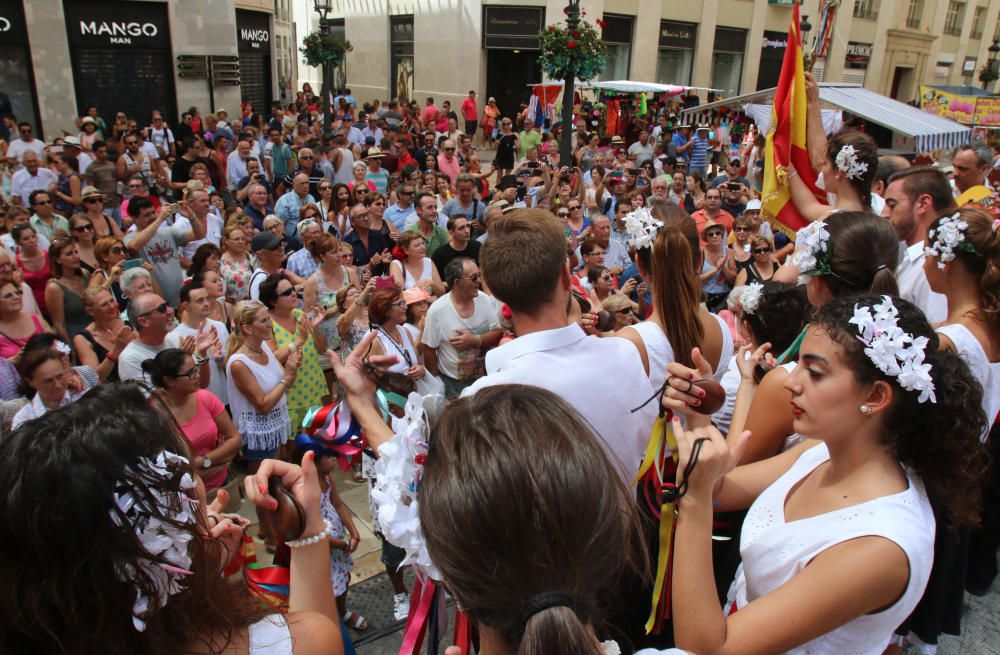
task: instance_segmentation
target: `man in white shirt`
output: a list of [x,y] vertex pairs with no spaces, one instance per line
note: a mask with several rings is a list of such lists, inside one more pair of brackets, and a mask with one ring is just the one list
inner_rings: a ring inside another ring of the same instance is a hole
[[224,404],[228,404],[226,375],[225,370],[225,356],[229,334],[225,324],[210,318],[211,304],[207,290],[200,286],[194,288],[191,284],[183,286],[179,295],[181,312],[184,319],[179,325],[166,335],[165,342],[168,347],[180,348],[182,339],[188,337],[197,339],[213,329],[218,340],[216,347],[206,354],[207,358],[202,364],[202,369],[208,369],[209,382],[206,388],[211,392]]
[[227,158],[227,166],[226,170],[227,184],[230,190],[235,190],[239,182],[248,175],[247,164],[253,158],[251,154],[252,148],[252,141],[249,139],[241,139],[238,143],[236,148]]
[[[143,362],[154,357],[160,352],[170,347],[165,340],[168,332],[173,326],[174,314],[169,304],[160,296],[154,293],[144,293],[131,300],[127,309],[128,321],[139,336],[128,344],[119,356],[118,363],[119,376],[121,380],[141,380],[148,383],[152,381],[141,366]],[[185,337],[179,347],[193,354],[198,351],[200,355],[195,355],[196,362],[201,360],[206,352],[212,349],[215,342],[210,333],[203,333],[196,338]],[[209,370],[203,367],[199,380],[201,388],[205,388],[209,381]]]
[[29,197],[32,192],[38,190],[48,191],[49,185],[58,183],[58,177],[50,168],[41,166],[41,156],[32,150],[24,153],[22,161],[23,167],[15,172],[11,179],[11,196],[14,203],[25,207],[30,207]]
[[483,246],[480,257],[485,282],[498,300],[509,305],[517,339],[489,351],[486,358],[486,375],[462,393],[470,396],[483,387],[504,384],[525,384],[545,388],[562,397],[593,426],[610,459],[619,468],[623,480],[629,483],[638,470],[657,412],[657,404],[651,402],[639,411],[631,412],[654,393],[635,346],[622,339],[587,336],[578,323],[569,323],[568,314],[572,285],[562,224],[549,211],[537,209],[513,210],[490,223],[490,237]]
[[33,130],[31,125],[26,122],[20,122],[18,128],[20,138],[12,140],[7,147],[6,158],[9,164],[18,165],[22,163],[24,154],[29,151],[33,152],[40,157],[44,155],[45,143],[40,140],[33,137]]
[[900,241],[900,257],[897,265],[896,274],[900,296],[921,308],[931,323],[941,322],[947,318],[948,309],[946,296],[931,291],[923,269],[925,241],[929,227],[937,218],[953,209],[953,200],[949,183],[939,169],[929,166],[906,168],[891,176],[884,193],[885,205],[881,214],[885,218],[889,219]]
[[94,160],[91,156],[83,151],[79,138],[72,136],[66,136],[63,141],[63,148],[62,153],[67,156],[76,158],[78,163],[78,171],[81,175],[85,173]]
[[459,257],[449,262],[442,275],[450,291],[433,303],[427,313],[422,338],[425,365],[431,373],[439,376],[445,383],[446,398],[454,398],[484,374],[484,357],[486,350],[495,346],[502,335],[498,313],[499,307],[491,298],[480,292],[480,272],[475,262],[469,258]]
[[215,207],[211,204],[208,192],[199,181],[189,182],[186,200],[186,209],[182,204],[182,211],[177,213],[173,217],[173,226],[182,230],[190,230],[192,226],[192,218],[198,219],[205,228],[205,234],[202,238],[190,241],[181,247],[180,253],[181,265],[186,269],[190,267],[190,262],[198,248],[205,243],[210,243],[216,246],[220,246],[224,224],[222,217],[217,214]]

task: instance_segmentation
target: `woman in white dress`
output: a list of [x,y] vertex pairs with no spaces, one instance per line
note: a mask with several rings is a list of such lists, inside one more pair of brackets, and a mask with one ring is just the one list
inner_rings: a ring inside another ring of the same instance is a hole
[[[0,532],[5,543],[15,544],[29,534],[73,535],[69,538],[40,539],[32,548],[7,548],[0,568],[8,577],[0,599],[0,636],[5,650],[22,653],[57,653],[73,642],[75,652],[171,654],[180,653],[233,653],[238,655],[343,654],[343,643],[329,576],[329,548],[320,511],[320,490],[313,458],[308,456],[298,465],[269,459],[246,482],[246,499],[261,508],[273,507],[275,500],[266,493],[268,477],[277,476],[305,511],[301,547],[291,548],[289,612],[285,616],[247,600],[245,589],[219,574],[239,550],[247,521],[221,512],[229,497],[223,490],[211,505],[188,460],[186,442],[167,414],[153,409],[136,382],[102,384],[77,401],[39,417],[0,444],[0,479],[6,492],[0,498],[3,520]],[[26,597],[39,600],[32,612],[23,611]],[[45,511],[39,511],[38,498],[45,497]]]
[[[891,633],[915,607],[929,579],[934,550],[934,518],[924,485],[940,500],[950,519],[959,525],[977,520],[987,459],[978,438],[986,419],[981,409],[981,389],[966,364],[952,352],[938,349],[937,338],[920,309],[906,301],[885,296],[863,295],[829,301],[816,315],[801,346],[799,364],[785,383],[791,393],[795,431],[813,438],[767,461],[736,467],[750,433],[730,431],[728,440],[685,405],[696,397],[682,393],[695,371],[675,364],[664,406],[687,413],[687,430],[674,420],[679,449],[678,471],[692,467],[681,488],[673,567],[673,616],[677,646],[702,654],[776,652],[817,655],[880,655],[889,644]],[[709,549],[713,511],[749,507],[740,542],[743,564],[732,587],[725,616],[713,584]],[[763,349],[741,367],[743,378],[735,410],[738,416],[755,390],[751,369]]]

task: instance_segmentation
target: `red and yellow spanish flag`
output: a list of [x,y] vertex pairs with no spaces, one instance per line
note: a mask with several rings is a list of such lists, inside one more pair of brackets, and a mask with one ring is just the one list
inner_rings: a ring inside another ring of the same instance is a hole
[[806,185],[815,193],[822,194],[815,186],[816,174],[811,165],[806,144],[807,105],[799,17],[799,3],[795,2],[781,72],[775,94],[769,130],[766,139],[764,178],[762,190],[762,217],[770,223],[774,229],[780,230],[793,238],[796,231],[808,224],[795,208],[787,187],[787,175],[792,165]]

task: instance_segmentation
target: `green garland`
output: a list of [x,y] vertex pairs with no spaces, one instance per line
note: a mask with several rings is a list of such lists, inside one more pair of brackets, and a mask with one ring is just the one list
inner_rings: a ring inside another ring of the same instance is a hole
[[[576,27],[570,27],[568,19],[566,25],[550,25],[539,33],[541,52],[539,62],[545,74],[552,79],[565,79],[571,75],[582,81],[595,79],[606,67],[605,46],[601,36],[591,24],[582,19],[578,19]],[[598,24],[603,28],[603,21],[598,20]]]
[[303,40],[303,46],[300,50],[307,65],[315,67],[320,67],[328,64],[337,65],[343,62],[346,53],[352,49],[350,42],[338,36],[322,34],[319,30],[307,35]]

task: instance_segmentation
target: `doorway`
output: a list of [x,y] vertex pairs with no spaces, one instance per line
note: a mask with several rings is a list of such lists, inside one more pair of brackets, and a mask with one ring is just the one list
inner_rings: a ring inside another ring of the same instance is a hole
[[896,67],[894,71],[890,97],[901,102],[908,102],[914,98],[913,80],[914,78],[914,69],[910,67]]
[[515,116],[522,103],[527,103],[531,93],[529,85],[542,82],[541,68],[538,62],[538,50],[521,50],[487,49],[487,97],[491,96],[495,98],[503,116]]

